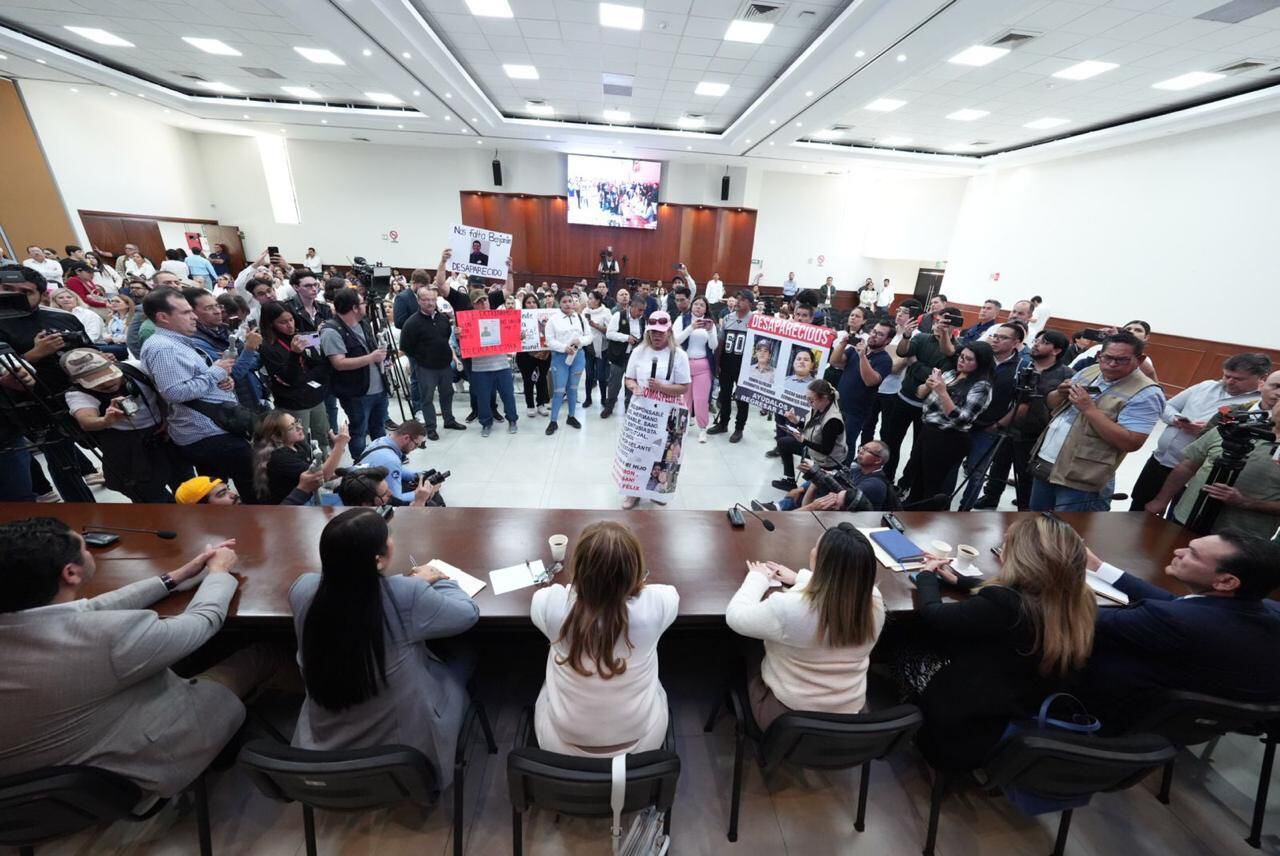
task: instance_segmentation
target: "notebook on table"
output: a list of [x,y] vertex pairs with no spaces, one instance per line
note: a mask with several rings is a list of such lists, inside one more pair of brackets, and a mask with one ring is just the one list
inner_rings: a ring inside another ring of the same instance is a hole
[[893,559],[895,563],[901,566],[920,562],[924,556],[924,551],[917,545],[901,533],[893,529],[885,529],[870,533],[870,538]]

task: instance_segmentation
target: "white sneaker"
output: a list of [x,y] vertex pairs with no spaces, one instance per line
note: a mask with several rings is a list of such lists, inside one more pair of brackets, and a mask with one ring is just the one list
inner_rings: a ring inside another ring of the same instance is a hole
[[622,506],[621,506],[623,510],[630,510],[635,508],[639,502],[639,497],[634,496],[630,496],[623,499]]
[[707,438],[708,436],[706,427],[699,430],[699,437],[698,442],[703,444],[707,443]]
[[549,415],[548,409],[546,405],[538,405],[536,409],[537,416],[545,417]]
[[535,417],[541,414],[535,409],[527,409],[527,417]]

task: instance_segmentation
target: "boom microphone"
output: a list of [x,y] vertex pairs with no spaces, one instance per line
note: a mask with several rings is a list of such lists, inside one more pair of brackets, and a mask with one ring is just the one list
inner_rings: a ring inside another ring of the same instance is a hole
[[96,524],[92,526],[91,531],[104,531],[127,532],[147,534],[152,534],[166,540],[172,540],[177,538],[177,534],[175,531],[131,528],[99,525]]
[[734,507],[741,510],[760,521],[767,531],[774,531],[776,527],[774,523],[771,521],[759,516],[756,512],[745,506],[740,503],[735,503]]

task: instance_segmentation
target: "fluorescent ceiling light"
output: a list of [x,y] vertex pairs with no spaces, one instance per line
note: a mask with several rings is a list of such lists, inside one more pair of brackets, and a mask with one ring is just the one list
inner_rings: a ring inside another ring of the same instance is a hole
[[526,102],[526,110],[533,115],[542,116],[549,116],[554,115],[554,110],[553,106],[544,102],[532,102]]
[[524,80],[534,80],[539,79],[539,74],[535,66],[523,64],[503,64],[503,70],[509,78]]
[[201,88],[213,92],[225,94],[234,94],[240,92],[240,90],[225,83],[213,81],[197,81],[196,85]]
[[1196,71],[1188,73],[1153,84],[1153,88],[1172,91],[1180,91],[1192,88],[1222,79],[1224,75],[1216,73]]
[[1078,81],[1087,79],[1117,68],[1119,64],[1090,60],[1081,62],[1063,69],[1053,74],[1055,78]]
[[286,93],[301,98],[318,99],[322,97],[319,93],[310,87],[302,86],[282,86],[281,89]]
[[815,133],[814,138],[826,140],[836,139],[843,136],[843,131],[836,129],[824,129]]
[[903,136],[888,136],[877,139],[877,144],[882,146],[895,147],[906,145],[912,142],[912,138]]
[[399,105],[404,103],[401,99],[391,94],[382,92],[364,92],[366,98],[378,104],[391,105]]
[[134,44],[101,28],[70,26],[65,26],[64,28],[96,43],[108,46],[129,47],[134,47]]
[[720,97],[727,93],[730,89],[730,85],[726,83],[722,83],[706,81],[701,81],[695,89],[695,94],[701,96]]
[[907,101],[889,98],[881,98],[867,104],[864,109],[872,111],[883,112],[891,112],[896,110],[905,105]]
[[466,0],[466,4],[470,12],[474,15],[484,17],[513,18],[513,12],[507,0]]
[[188,37],[182,37],[183,41],[209,54],[228,56],[242,56],[241,52],[218,39],[214,38]]
[[687,116],[681,116],[676,123],[683,128],[701,128],[705,122],[705,118],[698,116]]
[[984,66],[1001,58],[1008,54],[1010,50],[1006,48],[1000,48],[982,45],[975,45],[964,50],[949,59],[950,63],[972,66]]
[[622,123],[629,122],[631,118],[630,111],[611,109],[607,109],[603,111],[603,118],[609,122]]
[[304,58],[314,63],[320,64],[341,65],[345,65],[345,62],[334,53],[327,49],[304,47],[294,47],[293,49]]
[[724,36],[724,40],[728,41],[758,44],[763,43],[772,31],[774,25],[770,23],[751,22],[740,20],[735,20],[730,23]]
[[989,115],[989,111],[966,108],[954,112],[946,116],[947,119],[959,121],[972,121]]
[[1070,120],[1064,118],[1046,117],[1025,124],[1024,127],[1039,130],[1045,130],[1060,126],[1069,123]]
[[601,26],[633,30],[639,30],[643,29],[644,12],[643,8],[602,2],[599,6],[599,22]]

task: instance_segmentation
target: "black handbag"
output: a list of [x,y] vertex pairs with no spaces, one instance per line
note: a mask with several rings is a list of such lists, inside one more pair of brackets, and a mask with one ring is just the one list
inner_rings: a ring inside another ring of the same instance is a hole
[[207,417],[228,434],[247,440],[252,440],[256,426],[257,416],[252,410],[238,403],[230,402],[210,402],[198,400],[189,400],[181,404]]

